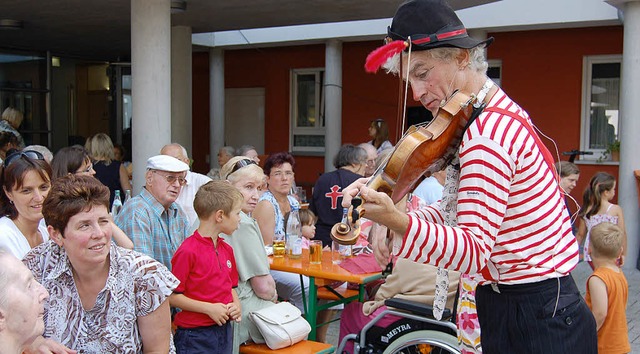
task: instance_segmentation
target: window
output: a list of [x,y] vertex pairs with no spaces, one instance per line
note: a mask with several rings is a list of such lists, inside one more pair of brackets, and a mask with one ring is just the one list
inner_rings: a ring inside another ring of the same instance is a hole
[[501,60],[491,59],[492,60],[488,60],[488,64],[487,75],[497,86],[502,87],[501,81],[502,75],[502,62]]
[[583,90],[581,122],[581,150],[591,151],[594,155],[585,155],[581,159],[594,160],[600,160],[609,145],[619,139],[619,99],[622,55],[608,55],[606,56],[586,56],[583,61],[583,79],[582,84]]
[[18,129],[27,145],[36,144],[49,146],[50,131],[47,110],[47,102],[49,98],[49,90],[47,86],[47,71],[50,64],[47,60],[47,55],[40,53],[23,53],[1,50],[0,55],[0,114],[8,107],[14,107],[23,114],[23,121]]
[[324,69],[297,69],[292,71],[291,78],[291,118],[290,151],[298,153],[323,154],[325,150],[324,94],[323,86],[324,78]]

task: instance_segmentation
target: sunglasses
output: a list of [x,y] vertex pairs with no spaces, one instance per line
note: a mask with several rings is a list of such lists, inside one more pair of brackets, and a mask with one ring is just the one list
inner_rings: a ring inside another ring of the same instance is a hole
[[22,157],[38,160],[44,160],[44,156],[39,152],[32,150],[27,150],[23,151],[20,151],[13,153],[7,157],[6,158],[3,164],[5,168],[18,159]]
[[237,161],[229,175],[244,167],[251,165],[257,165],[257,164],[254,160],[246,159],[242,159],[238,161]]

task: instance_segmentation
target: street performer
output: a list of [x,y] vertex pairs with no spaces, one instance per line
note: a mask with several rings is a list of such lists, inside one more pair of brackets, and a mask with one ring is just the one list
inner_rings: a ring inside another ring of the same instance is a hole
[[596,353],[596,325],[569,272],[578,264],[578,247],[558,184],[551,154],[540,140],[527,113],[488,78],[486,72],[485,48],[494,38],[481,41],[471,38],[452,8],[443,0],[409,0],[399,7],[388,30],[387,47],[404,41],[404,46],[384,65],[408,82],[415,98],[436,117],[440,107],[458,90],[476,99],[474,106],[486,105],[482,113],[470,122],[463,133],[457,155],[447,169],[444,197],[450,203],[435,204],[407,214],[397,210],[389,196],[366,186],[367,179],[359,179],[344,190],[343,207],[349,207],[354,196],[360,193],[367,218],[386,226],[402,237],[398,257],[470,274],[479,282],[476,295],[483,353]]

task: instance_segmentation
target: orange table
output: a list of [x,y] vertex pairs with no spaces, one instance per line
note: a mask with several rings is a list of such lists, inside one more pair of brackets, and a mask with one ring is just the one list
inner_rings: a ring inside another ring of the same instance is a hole
[[[338,304],[351,302],[355,300],[364,301],[365,285],[382,277],[382,272],[361,274],[354,274],[344,269],[337,264],[333,264],[331,257],[331,251],[327,250],[323,250],[322,264],[309,264],[309,250],[303,249],[302,257],[298,259],[290,259],[286,257],[277,258],[269,256],[270,269],[303,275],[309,277],[309,297],[308,306],[305,300],[306,318],[312,328],[308,338],[315,341],[317,328],[316,321],[318,312],[332,307]],[[341,281],[359,284],[359,291],[357,296],[344,298],[340,296],[340,299],[321,305],[317,305],[318,287],[316,283],[316,279],[324,279],[334,281]]]

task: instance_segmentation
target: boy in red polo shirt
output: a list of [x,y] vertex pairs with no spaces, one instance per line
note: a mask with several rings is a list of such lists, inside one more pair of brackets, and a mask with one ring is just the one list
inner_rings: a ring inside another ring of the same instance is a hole
[[180,280],[180,284],[170,298],[170,304],[183,310],[175,315],[174,323],[178,327],[174,339],[177,353],[232,353],[232,333],[231,320],[241,321],[241,305],[235,289],[238,284],[238,276],[232,247],[218,237],[220,233],[231,234],[238,228],[243,197],[236,188],[223,181],[211,181],[201,187],[195,195],[194,208],[200,221],[200,225],[193,235],[186,239],[177,250],[172,259],[172,272]]

